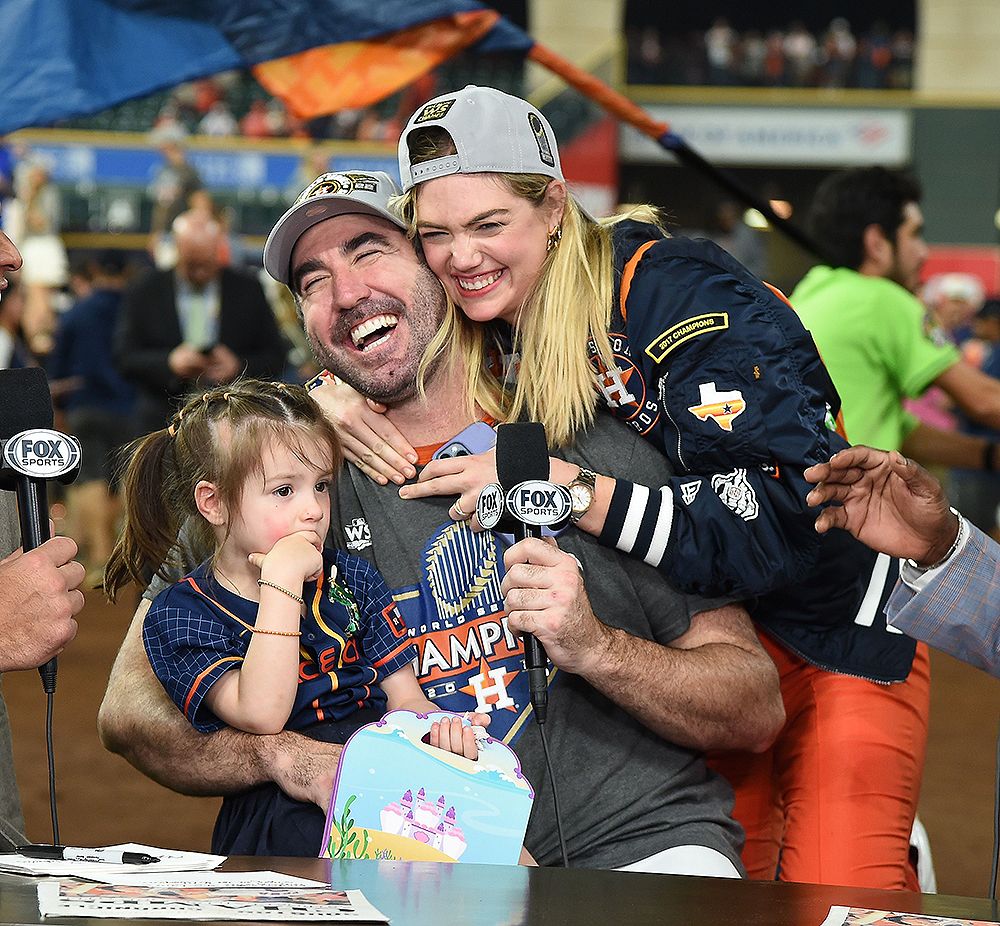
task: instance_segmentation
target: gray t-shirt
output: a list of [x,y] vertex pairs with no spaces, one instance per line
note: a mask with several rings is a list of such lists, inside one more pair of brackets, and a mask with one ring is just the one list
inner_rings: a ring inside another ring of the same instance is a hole
[[[0,694],[0,848],[7,850],[16,845],[23,845],[28,841],[23,834],[24,824],[14,768],[10,726],[5,704]],[[0,559],[20,546],[20,539],[15,498],[12,492],[0,491]]]
[[[536,724],[531,719],[520,639],[507,630],[499,588],[503,573],[503,543],[488,533],[475,534],[447,516],[452,497],[402,501],[395,485],[379,486],[350,466],[339,481],[340,518],[349,550],[374,562],[394,595],[415,644],[417,675],[428,696],[444,709],[461,711],[493,705],[490,734],[511,744],[536,792],[525,843],[539,864],[560,864],[551,788]],[[704,845],[722,852],[738,866],[743,831],[730,817],[734,798],[729,784],[706,768],[702,754],[663,740],[579,677],[559,671],[550,676],[547,733],[570,862],[579,867],[612,868],[626,865],[675,845]],[[651,566],[599,544],[594,537],[570,527],[557,542],[582,562],[591,605],[600,619],[635,636],[665,644],[687,631],[691,615],[723,603],[680,594]],[[662,485],[669,474],[667,460],[618,421],[603,414],[565,458],[601,472],[611,472],[642,484]]]

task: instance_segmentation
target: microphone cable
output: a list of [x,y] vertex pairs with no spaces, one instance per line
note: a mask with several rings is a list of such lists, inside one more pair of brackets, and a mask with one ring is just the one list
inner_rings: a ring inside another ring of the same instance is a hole
[[56,796],[56,787],[53,736],[53,719],[55,679],[53,674],[51,689],[47,683],[45,687],[47,700],[46,719],[46,744],[48,763],[48,774],[50,809],[53,844],[57,846],[61,844],[59,831]]
[[536,724],[541,741],[553,798],[554,813],[556,829],[564,869],[570,867],[567,850],[564,838],[555,776],[551,762],[544,722]]

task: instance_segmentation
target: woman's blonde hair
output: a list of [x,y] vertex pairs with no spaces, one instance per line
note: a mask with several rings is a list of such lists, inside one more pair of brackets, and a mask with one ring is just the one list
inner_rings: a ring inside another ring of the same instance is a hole
[[[202,480],[213,483],[223,505],[230,511],[237,509],[248,477],[263,468],[263,453],[274,438],[304,460],[337,474],[343,458],[340,442],[330,422],[304,387],[245,379],[198,394],[175,414],[169,427],[152,433],[130,445],[128,466],[123,481],[125,525],[106,567],[103,585],[111,601],[120,587],[131,580],[143,585],[169,567],[179,567],[177,543],[181,528],[186,522],[192,524],[192,548],[200,550],[218,549],[214,530],[200,514],[195,501],[195,488]],[[318,444],[323,454],[322,459],[310,459]],[[230,518],[225,537],[233,526]]]
[[[572,196],[567,196],[561,224],[561,241],[549,251],[522,308],[513,333],[515,351],[519,353],[523,375],[517,376],[509,368],[503,383],[490,371],[491,354],[500,347],[492,328],[470,321],[449,297],[445,321],[428,348],[421,365],[421,377],[432,361],[442,354],[464,360],[467,400],[502,421],[523,418],[544,423],[550,447],[569,445],[577,432],[591,424],[598,402],[594,361],[602,370],[615,365],[608,334],[614,297],[613,226],[627,219],[659,224],[658,214],[652,207],[640,206],[623,215],[598,221],[586,214]],[[440,126],[413,133],[408,138],[411,164],[454,153],[454,142]],[[552,178],[543,175],[498,173],[489,175],[538,208],[543,208]],[[415,237],[417,233],[417,185],[395,201],[394,206]]]

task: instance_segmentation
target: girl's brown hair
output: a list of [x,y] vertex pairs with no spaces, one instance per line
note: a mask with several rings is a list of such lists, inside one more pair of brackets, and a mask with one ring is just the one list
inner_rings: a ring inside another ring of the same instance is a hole
[[[168,568],[181,566],[177,539],[183,525],[190,523],[192,547],[203,550],[215,549],[217,542],[212,526],[199,513],[195,501],[195,488],[202,480],[213,483],[225,508],[235,511],[247,480],[256,471],[263,471],[263,450],[275,439],[318,468],[339,472],[343,459],[340,441],[320,408],[303,387],[255,380],[242,380],[193,396],[174,417],[169,427],[152,433],[130,445],[128,466],[124,478],[125,525],[104,572],[104,589],[113,602],[118,590],[130,580],[143,585]],[[330,454],[321,461],[309,459],[317,444]]]

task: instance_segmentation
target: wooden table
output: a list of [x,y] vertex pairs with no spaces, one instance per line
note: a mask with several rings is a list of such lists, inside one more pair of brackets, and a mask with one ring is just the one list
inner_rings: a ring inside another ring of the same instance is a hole
[[[332,861],[313,859],[231,858],[223,868],[233,870],[273,870],[329,882],[333,887],[358,889],[397,926],[645,926],[672,924],[683,926],[724,926],[753,923],[762,926],[820,926],[832,905],[863,907],[997,922],[997,907],[990,900],[821,886],[572,869],[533,868],[416,862]],[[33,881],[0,875],[0,924],[40,924]],[[122,921],[67,919],[44,920],[48,923],[106,926]]]

